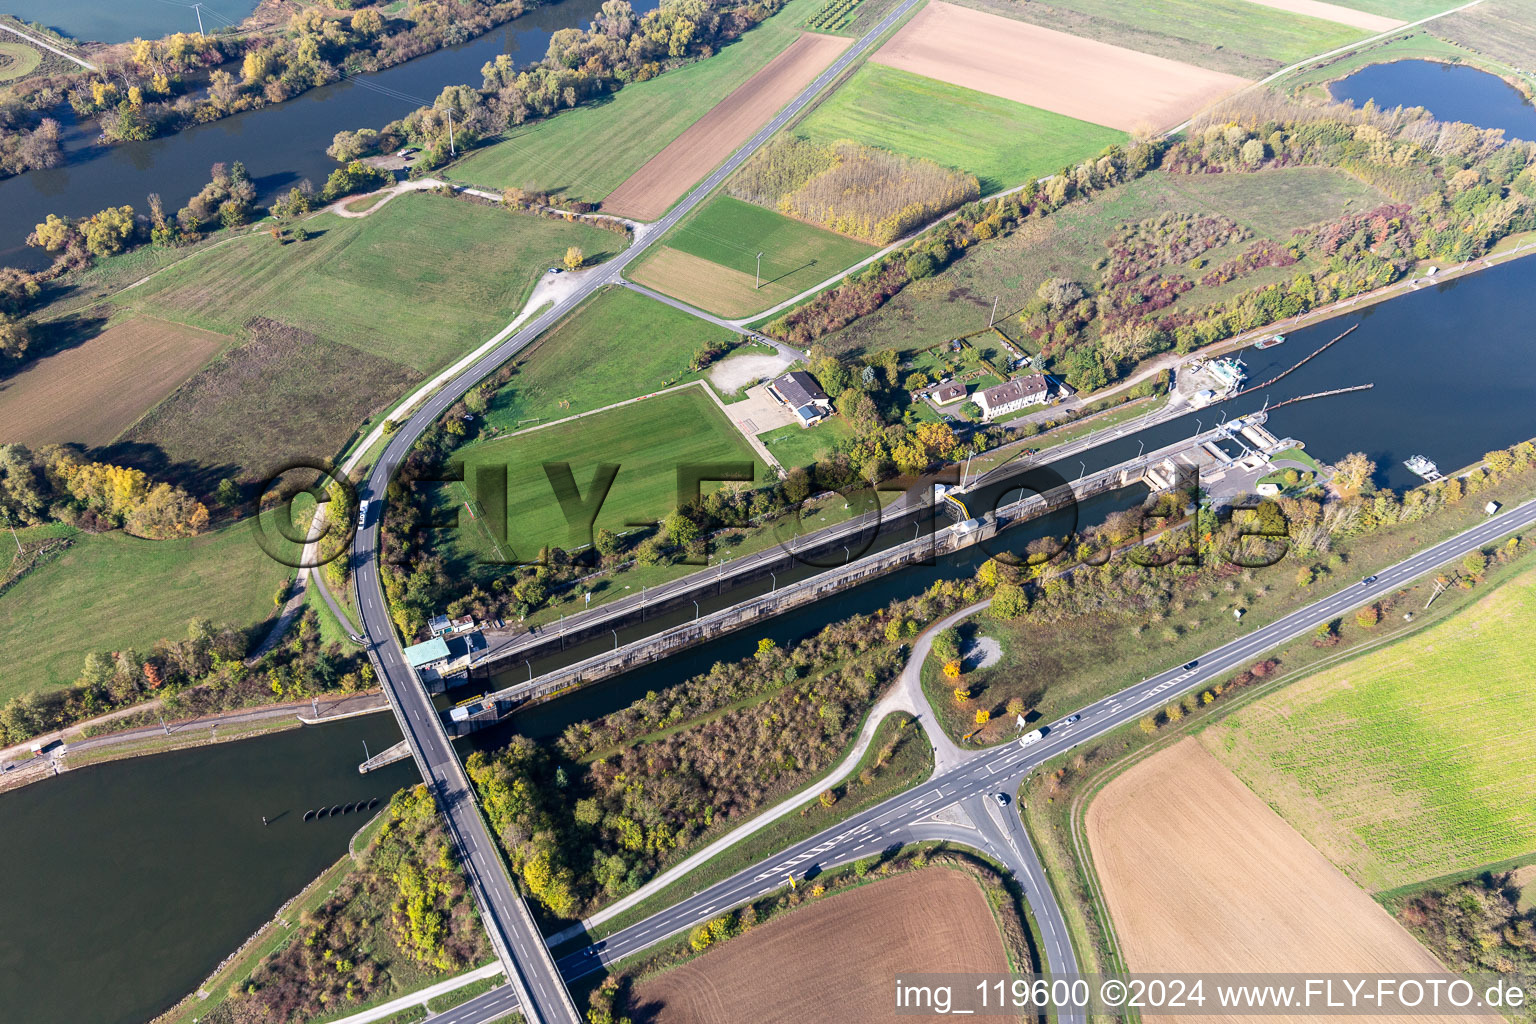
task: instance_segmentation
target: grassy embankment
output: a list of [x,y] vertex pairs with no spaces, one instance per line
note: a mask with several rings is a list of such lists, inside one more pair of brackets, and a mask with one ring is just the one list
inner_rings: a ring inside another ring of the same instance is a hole
[[[689,215],[666,239],[666,244],[652,248],[629,272],[634,280],[721,316],[745,317],[800,293],[875,252],[877,248],[720,193]],[[757,254],[762,252],[761,279],[757,278]]]
[[[1239,688],[1229,688],[1211,704],[1198,704],[1177,723],[1164,722],[1150,736],[1134,723],[1098,738],[1046,764],[1020,787],[1020,804],[1064,912],[1084,970],[1123,969],[1100,899],[1082,826],[1085,807],[1100,788],[1125,769],[1165,747],[1249,707],[1315,672],[1394,648],[1385,647],[1458,615],[1505,581],[1531,571],[1528,557],[1490,568],[1483,582],[1470,591],[1454,587],[1425,607],[1435,588],[1433,577],[1425,577],[1394,595],[1392,609],[1376,626],[1367,628],[1346,615],[1339,624],[1337,646],[1316,646],[1308,636],[1257,656],[1278,659],[1277,673]],[[1405,610],[1414,611],[1411,622],[1402,616]],[[1180,655],[1169,651],[1167,661],[1176,661]]]
[[584,105],[530,125],[509,129],[503,142],[484,148],[446,169],[446,178],[492,188],[518,187],[551,192],[579,201],[598,202],[798,37],[804,20],[819,8],[820,0],[792,0],[782,11],[710,57],[646,81],[627,85],[602,102]]
[[292,569],[271,559],[256,542],[251,522],[245,520],[191,539],[150,541],[115,532],[93,535],[58,526],[22,531],[25,543],[51,535],[72,537],[72,544],[23,575],[0,597],[0,660],[7,668],[0,676],[0,703],[26,690],[60,688],[74,683],[87,652],[134,648],[146,654],[159,639],[185,637],[189,620],[208,617],[216,624],[250,628],[275,614],[274,591],[292,577]]
[[[578,490],[588,495],[598,464],[615,463],[621,466],[593,527],[625,531],[627,524],[662,519],[676,504],[678,466],[702,463],[735,462],[752,464],[756,482],[773,478],[710,398],[700,390],[690,389],[578,419],[459,449],[453,462],[462,464],[471,489],[479,466],[506,466],[508,491],[506,543],[496,542],[483,523],[470,520],[461,507],[471,492],[464,484],[445,485],[439,492],[441,502],[460,506],[461,527],[447,541],[451,572],[472,572],[474,566],[498,559],[533,558],[543,545],[577,547],[543,469],[546,462],[569,462]],[[721,485],[704,483],[705,491]]]
[[[1284,243],[1295,228],[1385,203],[1388,197],[1338,171],[1297,167],[1250,174],[1177,176],[1157,171],[1026,224],[1005,237],[996,238],[962,252],[941,274],[910,284],[882,308],[821,341],[836,352],[924,348],[942,340],[985,328],[996,296],[999,326],[1012,337],[1020,334],[1013,314],[1033,297],[1038,286],[1049,277],[1070,278],[1095,291],[1101,275],[1098,265],[1117,226],[1165,214],[1223,215],[1253,232],[1255,238],[1203,252],[1207,267],[1216,267],[1264,237]],[[1266,284],[1292,280],[1297,273],[1317,269],[1304,260],[1292,266],[1257,269],[1219,286],[1196,285],[1166,308],[1171,313],[1196,310]],[[1036,355],[1039,345],[1026,336],[1023,348]]]
[[793,134],[822,144],[846,139],[932,161],[977,175],[983,195],[1055,172],[1126,138],[1125,133],[890,67],[867,63],[793,128]]
[[517,375],[493,398],[484,417],[487,427],[511,432],[536,420],[550,421],[585,412],[704,376],[688,367],[694,355],[703,345],[738,341],[738,335],[621,286],[600,292],[516,358]]
[[[1219,582],[1207,574],[1176,596],[1170,607],[1144,614],[1109,613],[1066,617],[1054,622],[1028,617],[1011,621],[987,621],[987,631],[1002,642],[1005,654],[997,666],[965,676],[973,700],[958,705],[933,658],[923,668],[924,687],[940,723],[955,738],[973,729],[976,708],[990,709],[995,719],[976,738],[983,745],[1006,741],[1013,729],[999,714],[1009,698],[1018,696],[1046,722],[1249,633],[1298,607],[1359,583],[1359,579],[1471,526],[1483,517],[1482,504],[1490,499],[1513,504],[1531,491],[1531,481],[1517,478],[1445,508],[1430,519],[1356,535],[1332,554],[1303,562],[1289,554],[1272,567],[1242,570]],[[1305,587],[1296,575],[1300,567],[1339,558]],[[1242,619],[1233,618],[1233,609],[1244,609]]]

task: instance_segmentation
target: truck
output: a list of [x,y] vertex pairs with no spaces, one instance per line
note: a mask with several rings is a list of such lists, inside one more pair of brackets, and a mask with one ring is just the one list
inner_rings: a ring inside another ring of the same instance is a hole
[[368,514],[370,503],[370,499],[363,499],[359,504],[357,524],[359,528],[366,528],[368,521]]

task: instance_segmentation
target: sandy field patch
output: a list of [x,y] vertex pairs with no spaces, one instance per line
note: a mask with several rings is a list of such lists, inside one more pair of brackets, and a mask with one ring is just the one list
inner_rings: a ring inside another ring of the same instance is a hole
[[[1438,961],[1384,910],[1321,855],[1191,737],[1147,759],[1110,782],[1092,802],[1085,818],[1090,847],[1117,933],[1132,972],[1433,972],[1443,970]],[[1200,1016],[1200,1022],[1241,1018]]]
[[661,247],[627,274],[634,281],[721,316],[747,316],[789,296],[778,294],[785,290],[769,284],[758,290],[752,276],[670,247]]
[[748,1020],[756,1024],[802,1024],[813,1021],[865,1024],[913,1020],[893,1013],[892,980],[899,972],[1007,972],[1007,964],[996,924],[978,883],[957,871],[929,868],[825,898],[756,928],[688,964],[640,983],[634,991],[632,1019],[661,1024],[704,1024]]
[[1093,123],[1130,132],[1143,128],[1162,129],[1177,124],[1210,104],[1250,83],[1246,79],[966,8],[933,0],[870,59],[875,62]]
[[710,382],[720,391],[728,394],[755,380],[765,380],[778,375],[792,360],[773,352],[754,351],[730,356],[711,368],[709,372]]
[[962,664],[967,672],[988,668],[996,664],[1002,657],[1001,643],[994,637],[982,636],[974,639],[966,646],[961,655]]
[[1515,883],[1521,890],[1519,905],[1520,911],[1528,911],[1536,907],[1536,865],[1528,865],[1516,870],[1514,879]]
[[1318,0],[1248,0],[1254,3],[1295,14],[1317,18],[1357,28],[1374,33],[1388,31],[1406,23],[1403,21]]
[[136,317],[110,328],[86,342],[41,359],[0,384],[0,439],[31,444],[78,442],[90,446],[105,445],[176,388],[231,339],[218,334],[146,317]]
[[848,38],[805,33],[630,176],[602,201],[603,211],[649,221],[660,217],[677,199],[749,138],[853,42]]

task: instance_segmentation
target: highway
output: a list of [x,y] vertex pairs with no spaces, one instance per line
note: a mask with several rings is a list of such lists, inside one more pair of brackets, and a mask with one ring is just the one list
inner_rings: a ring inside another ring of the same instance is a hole
[[[1191,667],[1175,667],[1086,706],[1074,724],[1061,720],[1046,727],[1043,739],[1026,748],[1013,743],[982,751],[925,784],[854,815],[836,827],[801,842],[591,946],[560,959],[559,967],[572,980],[640,951],[665,938],[780,887],[791,872],[798,877],[917,840],[938,837],[934,813],[957,803],[970,809],[994,799],[997,792],[1012,794],[1026,775],[1045,762],[1081,744],[1152,713],[1170,701],[1245,668],[1264,653],[1364,603],[1381,598],[1434,569],[1536,522],[1536,501],[1492,517],[1377,574],[1372,584],[1353,584],[1203,655]],[[1017,814],[1011,809],[992,818],[995,833],[981,820],[981,833],[1001,856],[1008,845],[1018,857],[1006,856],[1030,896],[1048,960],[1065,968],[1074,962],[1058,908],[1044,895],[1045,883],[1022,828],[1015,829]]]
[[421,773],[443,810],[455,838],[489,936],[505,966],[510,985],[529,1024],[580,1024],[581,1019],[526,905],[516,893],[497,856],[495,844],[475,804],[475,795],[431,701],[406,663],[390,617],[378,567],[378,513],[388,485],[417,439],[458,399],[601,288],[619,282],[624,268],[664,235],[914,7],[920,0],[902,0],[866,34],[855,42],[748,141],[682,199],[647,232],[570,295],[489,352],[420,406],[391,438],[358,494],[376,511],[357,530],[351,551],[357,600],[370,657]]

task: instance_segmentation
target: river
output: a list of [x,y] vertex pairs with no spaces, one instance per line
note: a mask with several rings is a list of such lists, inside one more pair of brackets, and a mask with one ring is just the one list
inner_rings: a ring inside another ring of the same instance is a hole
[[[380,127],[430,103],[448,84],[480,84],[482,66],[504,52],[526,64],[543,58],[552,32],[565,27],[586,27],[601,5],[601,0],[567,0],[534,10],[462,45],[446,48],[372,75],[362,75],[309,91],[291,100],[148,141],[111,146],[97,145],[95,121],[78,121],[66,103],[53,114],[63,123],[64,165],[0,180],[0,264],[38,269],[49,261],[45,253],[25,246],[25,236],[50,213],[73,217],[87,216],[105,207],[128,204],[143,213],[148,193],[158,192],[172,214],[209,180],[209,168],[216,162],[244,161],[264,202],[307,178],[318,188],[338,165],[325,152],[337,131]],[[660,0],[637,0],[631,4],[640,14],[655,8]]]
[[1497,76],[1466,65],[1453,65],[1423,60],[1404,60],[1370,65],[1329,86],[1333,99],[1353,101],[1358,107],[1373,99],[1378,108],[1423,106],[1439,120],[1464,122],[1491,128],[1503,128],[1508,138],[1536,139],[1536,109],[1523,93]]
[[[190,0],[3,0],[3,11],[35,24],[41,24],[83,42],[117,43],[139,38],[160,38],[176,32],[193,32],[199,29],[198,13]],[[201,4],[202,25],[210,33],[236,25],[255,10],[258,0],[204,0]]]
[[[41,1024],[133,1024],[183,996],[280,905],[342,853],[357,818],[302,824],[308,806],[386,795],[416,777],[408,764],[360,780],[356,773],[364,739],[374,751],[398,737],[387,715],[365,719],[73,772],[0,798],[0,848],[6,857],[0,890],[0,1000],[6,1018]],[[1206,427],[1224,414],[1236,416],[1293,396],[1368,382],[1373,390],[1279,408],[1269,419],[1272,432],[1301,439],[1323,461],[1360,449],[1378,463],[1378,483],[1400,489],[1417,483],[1401,460],[1423,453],[1447,471],[1475,461],[1485,452],[1536,435],[1536,351],[1529,328],[1536,260],[1526,259],[1429,287],[1347,316],[1292,332],[1283,346],[1243,352],[1250,380],[1265,381],[1357,322],[1359,329],[1271,389],[1114,441],[1058,467],[1069,478],[1129,458]],[[746,656],[764,635],[786,644],[833,621],[918,592],[936,579],[966,576],[987,553],[975,548],[926,566],[905,569],[740,633],[732,634],[513,717],[509,726],[534,736],[552,736],[573,721],[598,715],[708,668],[713,661]],[[1146,493],[1138,486],[1085,501],[1078,519],[1091,524]],[[1006,532],[998,542],[1013,549],[1061,521]],[[645,633],[691,616],[691,608],[646,622]],[[503,730],[473,736],[476,746],[504,740]],[[506,674],[508,683],[524,676],[520,665]]]

